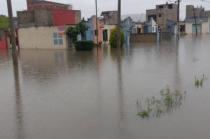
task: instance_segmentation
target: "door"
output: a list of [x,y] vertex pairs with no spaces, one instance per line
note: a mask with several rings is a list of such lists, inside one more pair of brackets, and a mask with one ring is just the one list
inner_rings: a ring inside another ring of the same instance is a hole
[[200,24],[193,24],[192,27],[192,33],[196,33],[196,27],[197,29],[197,33],[202,33],[202,25]]

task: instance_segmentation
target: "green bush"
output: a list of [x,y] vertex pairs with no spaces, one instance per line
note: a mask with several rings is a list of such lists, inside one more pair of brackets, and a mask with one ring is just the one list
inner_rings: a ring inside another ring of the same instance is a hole
[[117,42],[118,37],[117,39],[118,33],[120,30],[121,38],[120,36],[121,41],[120,39],[121,44],[120,44],[122,48],[124,41],[124,34],[121,29],[117,28],[116,28],[111,31],[110,40],[110,46],[113,48],[117,48],[117,44],[118,40]]
[[92,50],[94,46],[94,42],[92,41],[77,41],[75,44],[75,49],[78,51],[91,51]]

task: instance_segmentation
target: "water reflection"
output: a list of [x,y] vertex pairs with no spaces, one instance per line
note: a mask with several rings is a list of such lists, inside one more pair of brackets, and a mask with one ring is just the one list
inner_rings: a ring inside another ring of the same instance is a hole
[[13,62],[13,67],[14,79],[14,83],[15,87],[14,85],[15,95],[15,109],[16,113],[15,111],[17,131],[16,134],[17,132],[16,138],[18,139],[22,139],[26,138],[24,136],[23,116],[22,99],[20,84],[19,71],[19,63],[18,58],[19,60],[18,53],[14,53],[12,54]]
[[[172,41],[163,41],[158,44],[131,44],[131,47],[124,49],[118,56],[118,51],[112,50],[106,47],[97,49],[91,52],[82,52],[55,50],[21,50],[19,62],[20,69],[14,70],[15,90],[15,98],[11,81],[13,81],[11,74],[13,70],[12,65],[11,58],[0,52],[0,76],[1,74],[0,83],[3,84],[0,90],[0,108],[3,115],[0,119],[0,123],[1,131],[0,138],[9,139],[15,138],[19,139],[25,138],[36,139],[68,138],[81,139],[128,139],[139,139],[139,137],[146,139],[165,139],[172,138],[187,139],[210,138],[209,134],[210,122],[209,117],[210,113],[209,108],[209,80],[206,80],[202,89],[195,88],[194,83],[195,74],[200,81],[204,72],[206,77],[210,72],[210,63],[208,62],[210,49],[209,44],[210,38],[197,38],[197,43],[193,43],[192,37],[185,38],[181,38],[179,43]],[[142,118],[136,115],[138,112],[147,119],[148,115],[150,120],[139,120]],[[159,91],[167,85],[170,86],[170,91],[166,87],[161,95]],[[9,103],[15,101],[14,109]],[[193,57],[200,60],[193,63]],[[183,90],[188,90],[186,95]],[[17,120],[13,121],[14,115]],[[14,138],[12,134],[17,134]],[[205,92],[201,94],[196,92]],[[16,74],[20,71],[20,75]]]

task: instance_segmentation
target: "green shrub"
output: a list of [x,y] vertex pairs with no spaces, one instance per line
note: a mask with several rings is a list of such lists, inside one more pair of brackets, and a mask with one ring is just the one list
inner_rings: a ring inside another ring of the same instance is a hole
[[120,44],[122,48],[124,41],[124,34],[121,29],[117,28],[116,28],[111,31],[110,40],[110,46],[113,48],[117,48],[117,44],[118,40],[117,42],[118,37],[117,39],[118,33],[120,30],[121,38],[120,36],[121,41],[120,39],[121,44]]
[[78,51],[91,51],[92,50],[94,46],[94,42],[92,41],[77,41],[75,44],[75,49]]

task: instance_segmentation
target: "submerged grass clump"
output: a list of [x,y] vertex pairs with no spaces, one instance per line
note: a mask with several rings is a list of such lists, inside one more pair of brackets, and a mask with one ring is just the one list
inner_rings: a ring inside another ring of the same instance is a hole
[[186,95],[186,92],[182,92],[177,90],[173,91],[168,87],[167,88],[160,91],[160,98],[153,97],[149,98],[146,99],[144,107],[143,107],[140,102],[140,105],[137,99],[137,107],[139,108],[138,111],[137,115],[144,119],[146,118],[155,117],[159,117],[163,114],[165,113],[172,112],[181,106],[184,99]]
[[195,79],[194,83],[195,87],[200,88],[201,87],[202,89],[204,81],[207,79],[203,73],[203,76],[202,77],[198,79],[196,76]]
[[144,110],[140,112],[139,111],[137,115],[143,118],[148,118],[149,116],[149,112],[146,110]]

